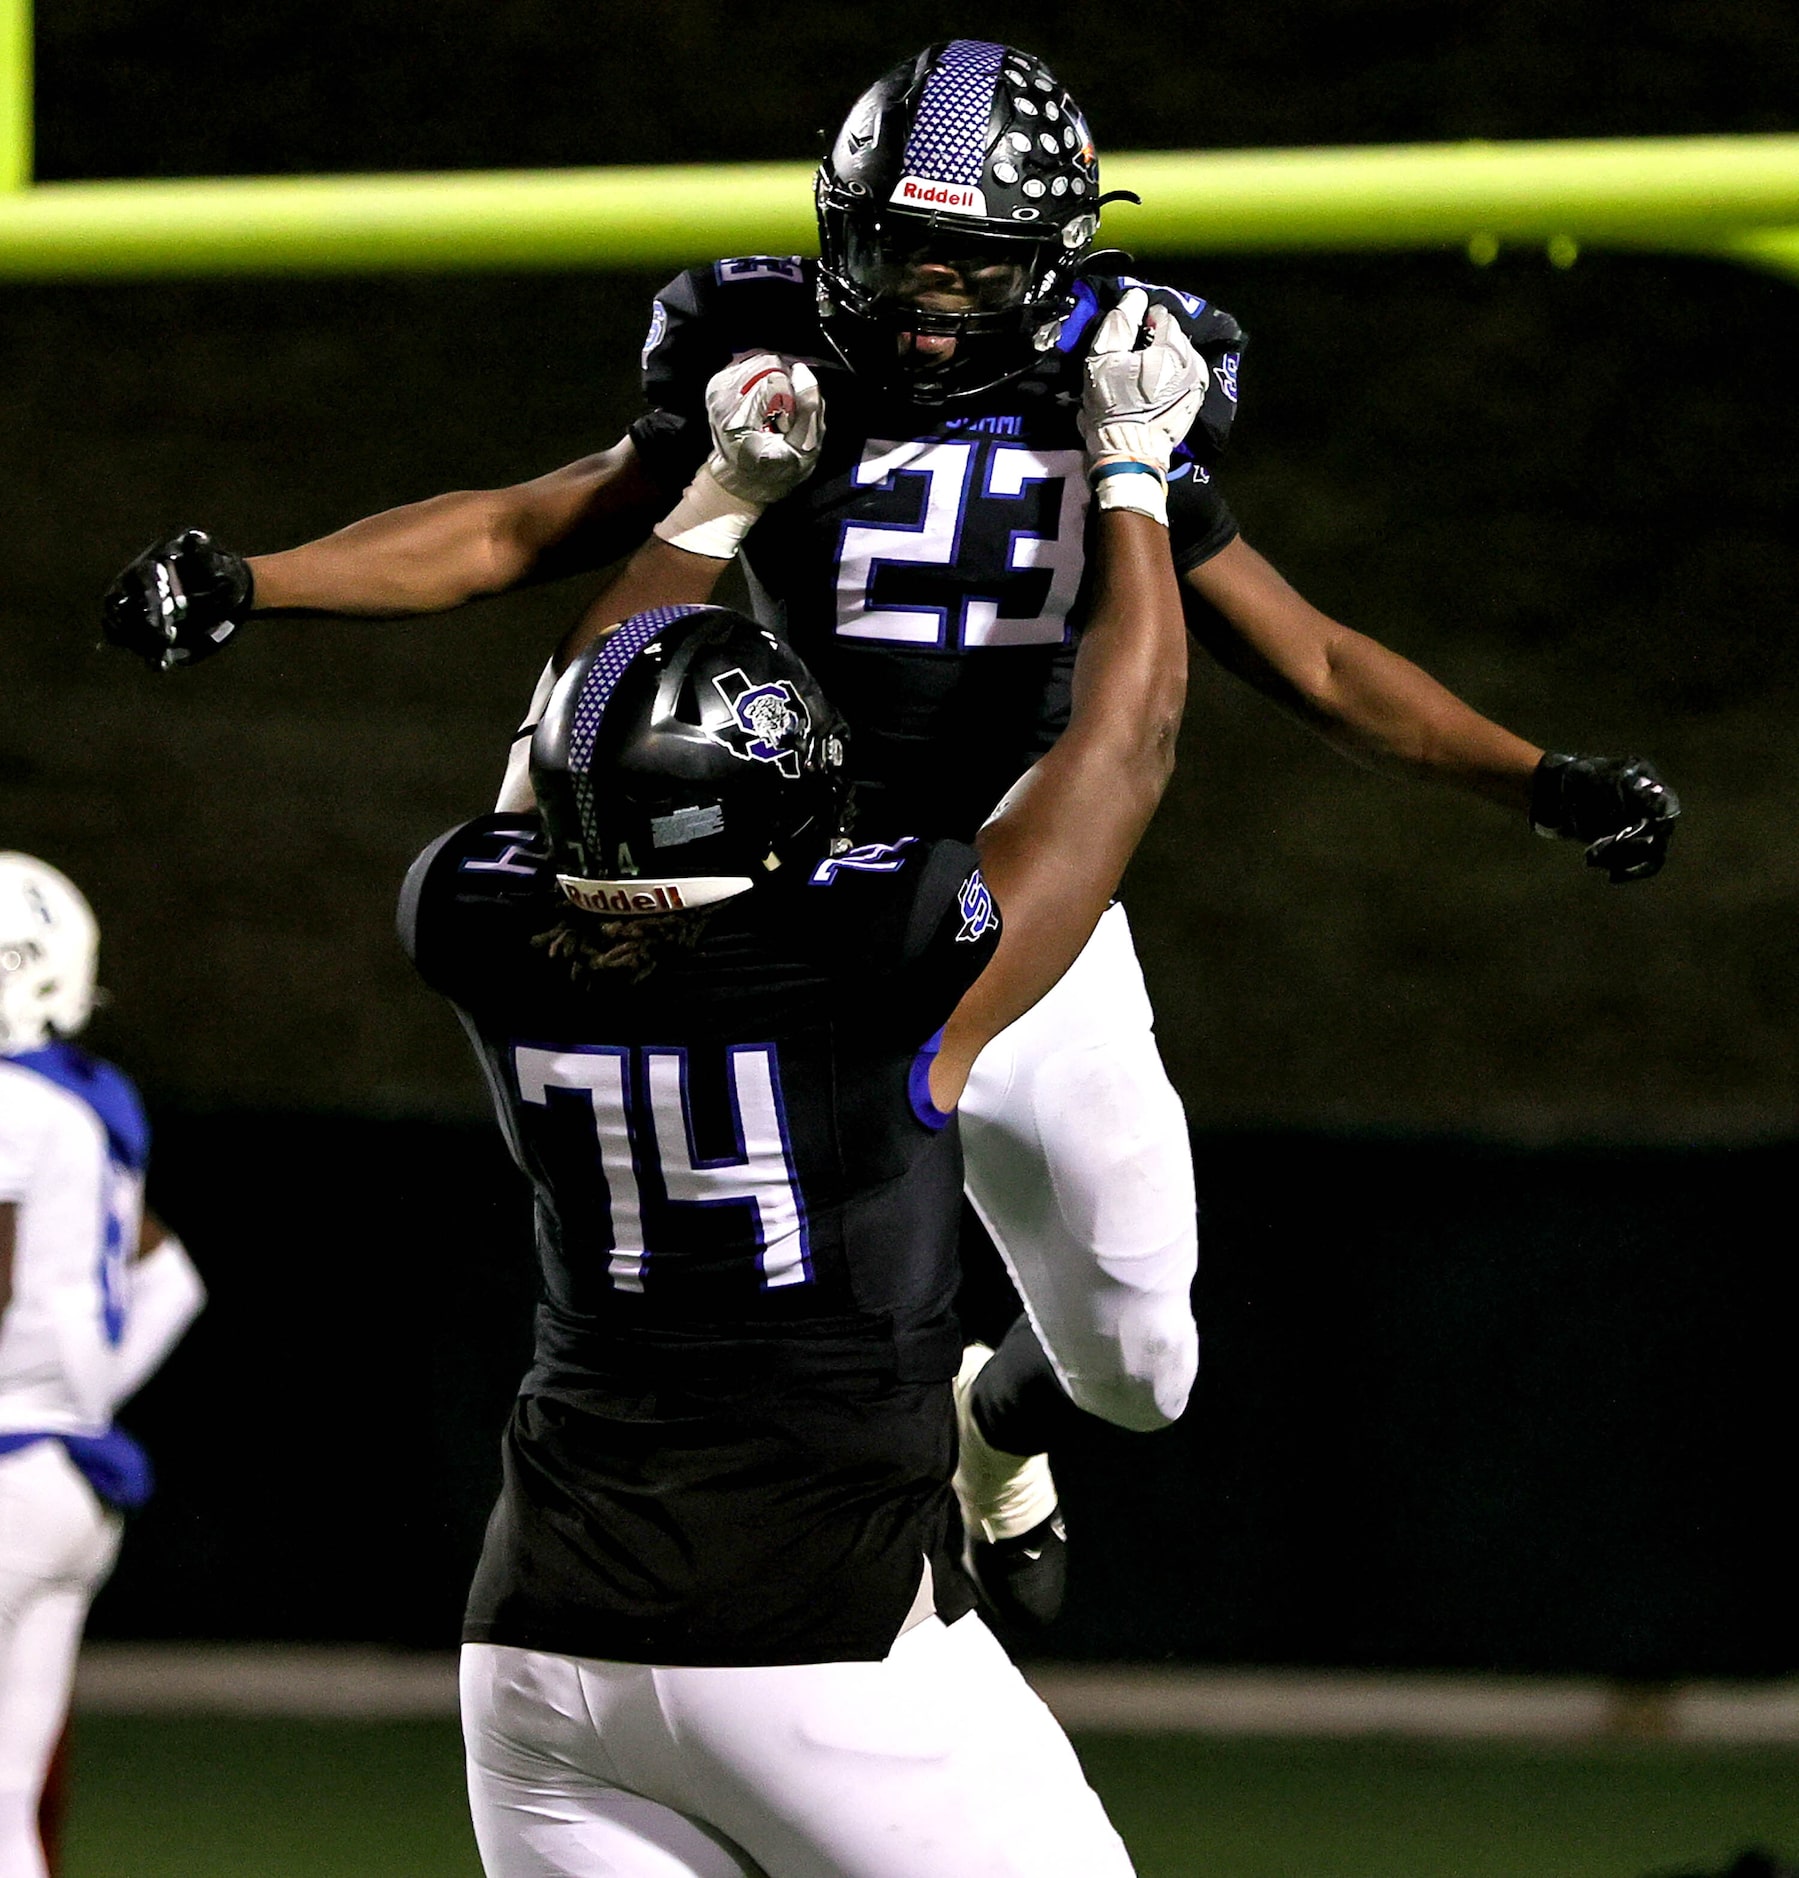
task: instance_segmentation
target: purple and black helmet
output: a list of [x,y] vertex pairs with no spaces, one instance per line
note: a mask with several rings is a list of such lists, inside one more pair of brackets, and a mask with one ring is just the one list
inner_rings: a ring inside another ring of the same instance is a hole
[[636,614],[578,657],[560,677],[532,741],[531,772],[563,895],[582,911],[624,916],[688,910],[808,871],[842,835],[848,812],[847,729],[802,661],[783,641],[741,614],[718,606],[672,606]]
[[[857,372],[929,404],[972,396],[1023,374],[1047,346],[1070,302],[1072,281],[1093,244],[1102,202],[1096,153],[1082,111],[1040,59],[995,42],[956,40],[935,44],[887,73],[854,104],[818,174],[815,191],[821,242],[820,306],[827,334]],[[967,311],[922,311],[902,297],[909,268],[923,258],[954,262],[977,302]],[[896,343],[902,332],[943,334],[956,340],[952,356],[933,359]]]

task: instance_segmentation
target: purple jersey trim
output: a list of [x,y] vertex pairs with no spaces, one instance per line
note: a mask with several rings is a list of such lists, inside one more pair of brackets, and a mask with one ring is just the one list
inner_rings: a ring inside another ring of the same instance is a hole
[[1056,348],[1060,353],[1069,354],[1074,351],[1098,312],[1098,300],[1093,288],[1084,280],[1077,280],[1074,290],[1074,306],[1064,320],[1058,334]]
[[919,1050],[915,1056],[908,1075],[908,1094],[914,1114],[923,1125],[934,1132],[943,1129],[955,1115],[953,1110],[946,1111],[938,1108],[931,1098],[929,1080],[931,1068],[941,1048],[943,1031],[940,1027]]
[[902,162],[903,174],[959,186],[972,187],[980,185],[995,87],[1001,71],[1005,47],[991,42],[956,40],[947,45],[925,82]]

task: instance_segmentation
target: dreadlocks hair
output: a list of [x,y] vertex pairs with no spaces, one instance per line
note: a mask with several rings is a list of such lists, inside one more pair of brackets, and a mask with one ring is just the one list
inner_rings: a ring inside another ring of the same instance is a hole
[[712,908],[624,918],[604,918],[570,911],[531,941],[551,958],[563,962],[576,984],[605,972],[629,971],[632,982],[641,981],[666,957],[693,949],[709,925]]

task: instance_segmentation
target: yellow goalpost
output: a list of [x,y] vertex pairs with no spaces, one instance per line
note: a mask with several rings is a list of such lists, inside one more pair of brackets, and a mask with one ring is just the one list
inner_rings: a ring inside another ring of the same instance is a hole
[[[723,252],[807,251],[814,243],[808,164],[774,164],[39,184],[32,181],[32,32],[29,0],[0,0],[0,280],[33,281],[224,275],[677,267]],[[1537,247],[1564,266],[1584,247],[1709,255],[1767,267],[1799,280],[1799,135],[1748,135],[1236,152],[1143,152],[1106,157],[1105,184],[1138,191],[1145,205],[1113,209],[1104,238],[1139,255],[1459,249],[1484,262],[1508,247]]]

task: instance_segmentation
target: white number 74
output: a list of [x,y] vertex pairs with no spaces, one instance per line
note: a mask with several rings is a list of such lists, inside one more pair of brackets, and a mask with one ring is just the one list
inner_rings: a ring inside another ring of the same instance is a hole
[[523,1102],[547,1107],[552,1088],[587,1094],[609,1203],[613,1242],[608,1269],[618,1290],[642,1292],[645,1265],[655,1251],[646,1238],[638,1173],[648,1166],[658,1172],[671,1207],[748,1203],[754,1209],[757,1264],[764,1289],[807,1282],[813,1277],[805,1207],[796,1180],[774,1045],[760,1044],[728,1046],[730,1094],[736,1153],[704,1160],[696,1152],[687,1084],[688,1052],[682,1048],[591,1046],[554,1050],[519,1044],[513,1047],[514,1076]]

